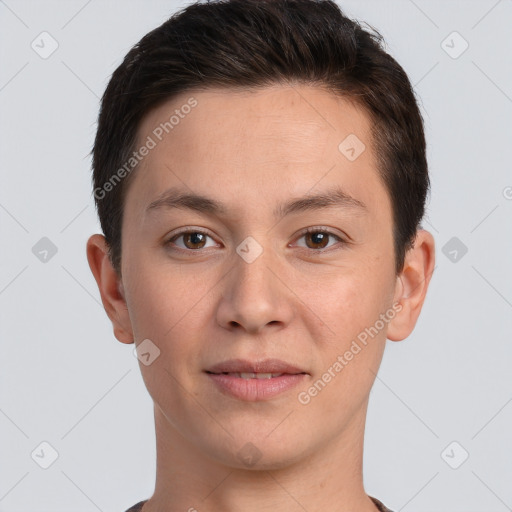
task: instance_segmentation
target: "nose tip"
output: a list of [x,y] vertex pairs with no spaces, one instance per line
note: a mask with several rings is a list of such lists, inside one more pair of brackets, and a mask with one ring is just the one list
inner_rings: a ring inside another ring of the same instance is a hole
[[[258,249],[261,245],[255,245],[253,241],[247,239],[239,246],[242,254],[235,263],[235,267],[225,281],[222,298],[218,307],[217,316],[219,324],[225,328],[234,329],[241,329],[254,334],[260,333],[263,329],[286,324],[291,319],[291,308],[286,296],[286,288],[277,280],[269,265],[267,255]],[[251,262],[247,262],[247,256],[250,256]],[[256,252],[261,253],[254,259]]]
[[257,335],[261,333],[265,327],[270,326],[277,326],[281,323],[277,320],[271,320],[267,322],[263,318],[265,314],[259,314],[252,312],[250,316],[239,317],[238,320],[231,320],[229,323],[230,327],[236,329],[241,328],[248,333]]

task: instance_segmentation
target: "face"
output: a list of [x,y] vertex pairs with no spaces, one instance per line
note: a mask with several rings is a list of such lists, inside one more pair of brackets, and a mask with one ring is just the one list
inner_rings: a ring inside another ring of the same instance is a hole
[[[210,458],[234,467],[243,467],[249,459],[257,467],[277,468],[337,444],[363,428],[369,392],[379,365],[391,319],[399,314],[395,302],[399,279],[395,276],[391,203],[378,173],[370,133],[370,120],[360,108],[319,88],[275,86],[252,92],[212,90],[182,94],[149,113],[138,128],[141,147],[150,138],[156,143],[142,160],[127,192],[122,230],[122,288],[129,317],[129,328],[137,345],[148,339],[151,354],[157,346],[160,355],[149,365],[139,363],[143,378],[160,414],[172,429]],[[168,134],[160,128],[178,108],[181,115]],[[196,101],[194,108],[181,108]]]

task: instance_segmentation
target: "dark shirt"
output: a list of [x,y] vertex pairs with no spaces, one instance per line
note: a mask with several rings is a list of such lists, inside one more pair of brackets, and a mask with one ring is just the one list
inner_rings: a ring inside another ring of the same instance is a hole
[[[377,499],[370,496],[370,497],[377,507],[380,512],[393,512],[389,509]],[[142,507],[147,500],[143,500],[145,501],[141,501],[127,510],[126,512],[140,512],[142,508]]]

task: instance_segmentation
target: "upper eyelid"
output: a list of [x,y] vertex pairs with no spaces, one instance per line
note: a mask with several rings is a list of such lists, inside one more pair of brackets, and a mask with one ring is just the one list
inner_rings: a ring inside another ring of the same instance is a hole
[[[166,237],[165,241],[165,245],[187,234],[194,233],[200,233],[205,235],[209,237],[213,240],[216,241],[214,236],[208,231],[202,229],[196,228],[191,228],[193,229],[188,228],[173,234],[169,237]],[[193,250],[187,249],[182,249],[184,250],[188,250],[192,251]]]
[[304,234],[313,233],[317,233],[317,232],[329,234],[342,240],[345,238],[349,238],[345,236],[347,235],[341,235],[337,234],[329,228],[323,227],[309,227],[311,228],[306,228],[300,232],[298,236],[300,237],[306,235]]

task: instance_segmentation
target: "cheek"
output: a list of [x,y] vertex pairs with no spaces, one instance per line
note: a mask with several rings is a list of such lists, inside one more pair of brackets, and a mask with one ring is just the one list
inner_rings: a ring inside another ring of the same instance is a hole
[[204,273],[182,273],[177,265],[152,265],[137,264],[134,272],[126,271],[126,281],[130,285],[126,286],[128,307],[133,328],[136,339],[153,338],[163,340],[169,338],[174,330],[181,327],[182,321],[191,326],[198,321],[197,311],[200,311],[208,297],[208,293],[211,288],[210,281],[206,279]]
[[349,341],[355,337],[362,331],[375,323],[381,313],[388,307],[389,297],[392,290],[383,278],[367,269],[365,271],[343,275],[334,276],[325,283],[324,292],[315,294],[314,300],[316,309],[330,328],[332,337],[335,345]]
[[[380,315],[385,309],[385,302],[382,296],[367,279],[338,281],[337,293],[329,295],[320,314],[334,333],[322,339],[316,340],[321,363],[316,367],[316,372],[306,387],[302,388],[298,400],[310,418],[328,431],[336,431],[347,426],[347,422],[364,406],[381,362],[386,340],[385,329],[374,330],[375,324],[379,321]],[[327,409],[331,414],[324,415]]]
[[129,313],[134,335],[137,342],[148,339],[156,346],[159,352],[158,358],[149,366],[140,363],[141,371],[149,392],[156,401],[172,402],[176,397],[172,392],[168,394],[162,391],[176,389],[177,380],[187,386],[188,368],[195,368],[201,349],[201,335],[205,333],[207,327],[205,323],[211,317],[209,296],[212,292],[212,281],[203,274],[180,273],[179,266],[146,265],[138,264],[136,272],[126,274],[126,281],[130,284],[126,288]]
[[142,360],[139,365],[145,385],[154,402],[164,411],[193,409],[193,398],[182,390],[193,389],[189,382],[186,369],[194,367],[200,348],[194,341],[197,330],[201,331],[200,322],[202,308],[205,304],[199,299],[207,293],[200,287],[206,287],[205,283],[187,276],[186,282],[176,267],[164,269],[151,266],[139,265],[136,273],[126,275],[128,307],[134,335],[138,344],[147,339],[155,346],[149,345],[157,356],[148,366]]
[[324,399],[328,400],[331,392],[335,390],[337,402],[347,404],[364,398],[372,384],[379,367],[385,345],[387,327],[393,316],[385,314],[390,308],[389,298],[392,291],[391,281],[387,276],[368,271],[344,276],[331,281],[328,293],[317,297],[318,313],[329,327],[329,335],[318,341],[321,345],[321,367],[318,369],[322,387],[324,381],[328,381],[329,392],[322,394]]

